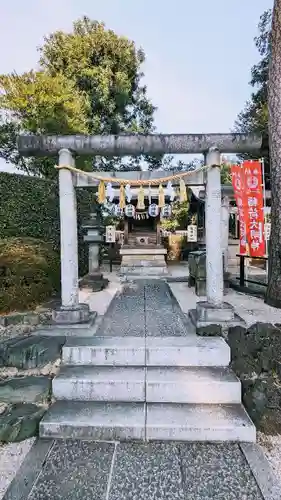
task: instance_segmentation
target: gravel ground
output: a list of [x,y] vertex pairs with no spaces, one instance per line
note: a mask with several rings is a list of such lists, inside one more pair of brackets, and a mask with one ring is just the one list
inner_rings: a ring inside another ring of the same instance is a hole
[[257,441],[262,448],[278,480],[281,485],[281,435],[271,436],[263,434],[259,432],[257,436]]
[[37,326],[33,326],[25,324],[19,324],[15,325],[11,325],[6,327],[0,326],[0,341],[2,341],[7,340],[20,335],[24,336],[28,336],[31,332],[37,328],[39,327]]
[[0,500],[2,499],[11,481],[12,481],[26,456],[35,441],[35,437],[24,441],[20,443],[14,443],[4,444],[0,445]]

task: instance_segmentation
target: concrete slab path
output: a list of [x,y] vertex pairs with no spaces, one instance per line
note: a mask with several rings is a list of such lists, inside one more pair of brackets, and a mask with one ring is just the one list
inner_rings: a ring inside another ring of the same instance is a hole
[[116,295],[109,307],[96,333],[97,337],[113,336],[120,337],[126,336],[135,337],[150,337],[148,336],[159,337],[184,336],[196,332],[183,313],[177,301],[174,297],[168,285],[164,281],[158,280],[136,280],[138,281],[125,283],[122,293]]
[[267,465],[258,455],[259,465],[252,471],[242,446],[235,444],[163,443],[139,444],[135,443],[93,442],[69,440],[65,441],[57,441],[39,440],[30,451],[3,500],[178,500],[280,500],[280,491],[276,486]]

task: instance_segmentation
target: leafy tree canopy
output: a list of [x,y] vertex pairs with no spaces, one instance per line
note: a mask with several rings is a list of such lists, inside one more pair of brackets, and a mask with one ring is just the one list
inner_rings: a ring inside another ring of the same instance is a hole
[[[258,27],[259,33],[255,39],[255,43],[261,57],[260,61],[252,67],[250,85],[254,88],[250,98],[246,103],[244,108],[239,115],[235,123],[235,131],[245,133],[261,133],[263,137],[263,145],[261,154],[265,159],[265,164],[267,175],[267,182],[269,182],[269,160],[268,137],[268,94],[267,90],[269,71],[269,64],[271,41],[271,30],[272,10],[270,9],[262,14]],[[249,155],[243,155],[243,158],[247,158]]]
[[[0,156],[25,171],[50,177],[54,175],[53,167],[55,160],[46,159],[22,159],[17,153],[15,139],[18,132],[33,133],[63,134],[84,133],[92,134],[145,133],[153,131],[153,116],[155,109],[148,97],[146,87],[141,84],[142,75],[141,66],[145,59],[144,52],[136,47],[133,41],[116,34],[102,23],[84,17],[74,23],[72,33],[58,31],[44,38],[44,45],[40,49],[39,71],[32,71],[19,75],[15,73],[0,76],[0,86],[2,91],[0,97]],[[95,158],[95,169],[113,169],[121,166],[121,159]],[[79,158],[78,163],[79,168],[90,169],[93,161],[89,158]],[[140,168],[140,158],[132,158],[123,168]],[[161,158],[152,160],[155,167],[162,163]]]

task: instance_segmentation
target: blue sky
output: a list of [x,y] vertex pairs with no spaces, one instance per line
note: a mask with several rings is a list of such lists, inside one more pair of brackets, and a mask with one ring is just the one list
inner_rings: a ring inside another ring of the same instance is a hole
[[[73,20],[85,15],[95,19],[104,21],[109,28],[134,40],[138,46],[142,46],[148,58],[143,68],[149,96],[157,107],[156,120],[158,131],[169,133],[187,133],[226,132],[230,130],[238,113],[249,96],[251,90],[248,84],[251,66],[259,59],[253,39],[256,34],[259,17],[262,12],[273,5],[273,0],[181,0],[167,1],[155,0],[139,2],[127,0],[0,0],[1,17],[0,22],[0,44],[1,48],[0,73],[15,71],[20,72],[36,67],[38,56],[36,49],[42,42],[43,36],[58,29],[70,30]],[[3,161],[0,165],[0,170],[11,170]]]

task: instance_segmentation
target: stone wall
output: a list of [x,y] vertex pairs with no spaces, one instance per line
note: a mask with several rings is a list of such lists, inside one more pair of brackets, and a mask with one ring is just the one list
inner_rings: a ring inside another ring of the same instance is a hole
[[249,328],[237,327],[229,328],[228,335],[228,342],[231,348],[231,366],[242,382],[243,402],[246,408],[258,429],[268,434],[281,434],[281,325],[274,325],[266,323],[256,323]]
[[38,435],[39,423],[52,401],[52,379],[57,373],[60,365],[61,351],[66,339],[64,336],[56,337],[28,334],[30,335],[22,335],[0,342],[0,442],[17,442]]

